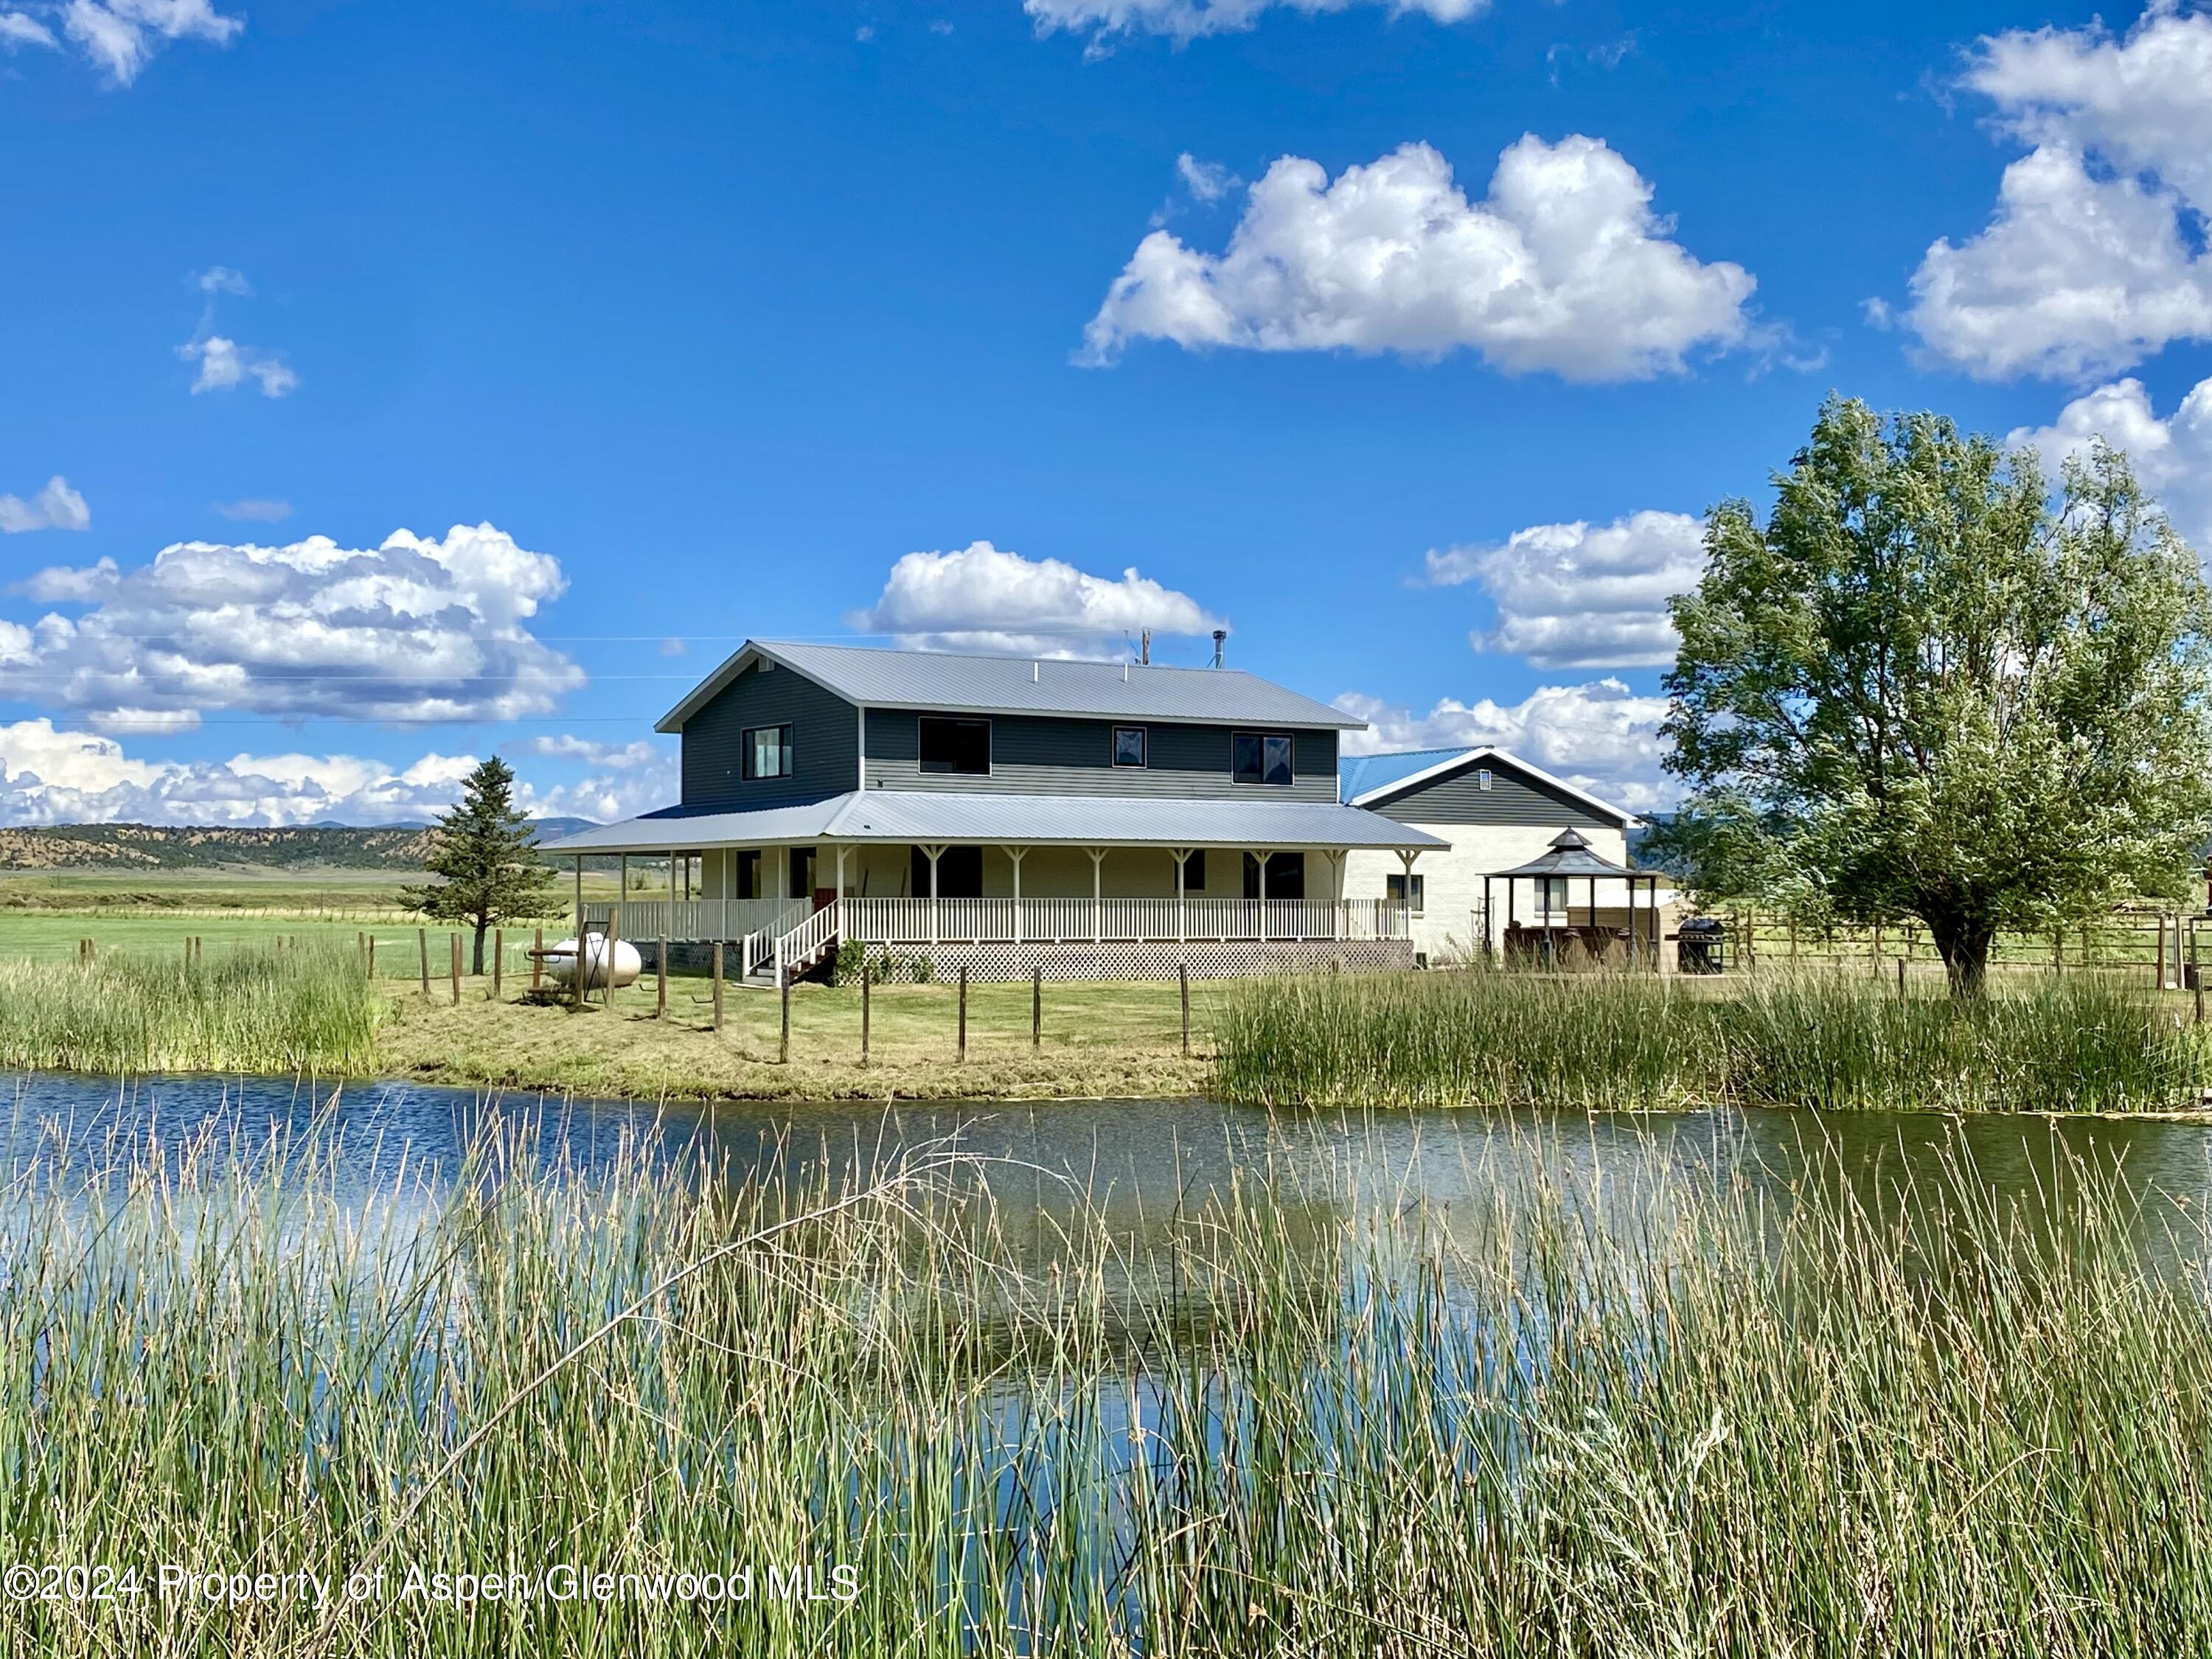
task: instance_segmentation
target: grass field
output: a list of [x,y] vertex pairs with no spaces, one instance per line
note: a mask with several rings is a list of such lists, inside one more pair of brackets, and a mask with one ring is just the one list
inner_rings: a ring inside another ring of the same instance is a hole
[[[639,1168],[585,1182],[505,1155],[387,1231],[364,1230],[311,1156],[282,1176],[232,1166],[218,1147],[197,1158],[41,1172],[0,1243],[0,1536],[11,1562],[101,1565],[144,1587],[100,1602],[15,1592],[0,1607],[8,1653],[463,1659],[522,1654],[932,1659],[959,1656],[1680,1656],[1899,1659],[1931,1653],[2166,1659],[2212,1640],[2212,1316],[2193,1278],[2150,1270],[2132,1247],[2130,1198],[2105,1171],[2062,1168],[2020,1202],[1994,1199],[1970,1170],[1870,1214],[1840,1171],[1815,1169],[1778,1210],[1680,1164],[1654,1179],[1541,1158],[1472,1215],[1389,1208],[1252,1181],[1140,1241],[1079,1206],[1045,1240],[997,1222],[969,1167],[925,1154],[866,1189],[736,1188]],[[331,1590],[255,1600],[159,1588],[163,1562],[202,1574],[313,1574]],[[576,1601],[577,1571],[667,1590]],[[732,1606],[702,1576],[750,1571],[751,1599]]]

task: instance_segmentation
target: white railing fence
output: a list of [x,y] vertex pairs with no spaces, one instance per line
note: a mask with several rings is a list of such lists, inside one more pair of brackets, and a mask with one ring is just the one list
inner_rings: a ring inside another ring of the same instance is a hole
[[1404,906],[1383,900],[1333,902],[1284,900],[1025,898],[1010,899],[848,898],[842,901],[844,936],[870,943],[908,945],[938,943],[1132,941],[1342,941],[1396,939],[1410,937]]
[[665,939],[673,941],[738,940],[764,933],[771,939],[811,910],[808,899],[708,899],[684,900],[632,900],[619,903],[587,902],[583,907],[585,926],[603,930],[611,920],[617,925],[620,937],[633,942]]

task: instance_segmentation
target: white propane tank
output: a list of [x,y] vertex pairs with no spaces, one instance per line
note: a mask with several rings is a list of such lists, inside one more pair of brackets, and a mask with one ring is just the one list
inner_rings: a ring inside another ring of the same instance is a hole
[[[572,985],[578,943],[572,936],[547,949],[545,955],[549,976],[556,985]],[[608,941],[603,933],[587,936],[586,989],[599,989],[607,987]],[[641,957],[628,940],[617,940],[614,945],[612,961],[614,988],[620,988],[635,981],[642,970]]]

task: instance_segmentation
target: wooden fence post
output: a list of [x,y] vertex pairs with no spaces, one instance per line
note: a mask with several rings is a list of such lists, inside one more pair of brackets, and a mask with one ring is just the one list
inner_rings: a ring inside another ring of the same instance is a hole
[[1032,1052],[1041,1050],[1042,1007],[1042,967],[1033,968],[1032,1001]]
[[495,1001],[501,1000],[503,977],[503,928],[495,928],[494,933],[494,943],[492,979],[492,999]]
[[585,988],[588,957],[588,934],[580,925],[577,934],[572,968],[571,1002],[574,1008],[581,1011],[585,1002]]
[[1905,998],[1906,993],[1906,959],[1901,955],[1897,962],[1897,983],[1898,994],[1900,999]]
[[781,1016],[779,1046],[779,1064],[787,1064],[789,1053],[791,992],[791,975],[787,971],[779,975],[780,988]]
[[606,984],[602,1000],[609,1008],[612,1006],[616,980],[617,951],[619,940],[619,905],[611,907],[605,935]]
[[533,930],[533,943],[532,955],[532,990],[535,992],[542,989],[543,958],[543,929],[541,925]]
[[429,984],[428,972],[427,928],[418,927],[418,949],[421,995],[427,1000],[429,995]]
[[872,977],[864,954],[862,962],[860,979],[861,1003],[860,1036],[860,1064],[864,1068],[869,1064],[871,1041],[871,994]]
[[1187,1058],[1190,1054],[1190,1010],[1188,978],[1187,963],[1182,963],[1178,969],[1182,1034],[1182,1053]]
[[957,994],[958,1012],[957,1030],[957,1061],[964,1063],[967,1049],[968,969],[963,964],[958,971]]
[[713,947],[712,974],[713,1028],[718,1034],[724,1027],[724,1003],[723,942],[717,939]]
[[460,1000],[460,983],[462,976],[462,948],[460,936],[458,932],[449,933],[451,999],[452,1006],[459,1006]]
[[668,941],[664,935],[657,942],[657,997],[656,1018],[665,1018],[667,1006],[667,969]]

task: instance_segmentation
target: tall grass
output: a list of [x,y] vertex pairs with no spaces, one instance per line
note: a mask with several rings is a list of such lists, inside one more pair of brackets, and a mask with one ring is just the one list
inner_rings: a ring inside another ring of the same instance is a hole
[[308,1072],[324,1074],[360,1073],[374,1064],[374,1036],[385,1007],[350,948],[312,941],[288,950],[243,946],[188,963],[179,954],[159,958],[122,951],[63,965],[0,960],[0,1066],[115,1073],[169,1071]]
[[1939,994],[1901,997],[1863,976],[1814,970],[1761,976],[1713,993],[1633,976],[1555,976],[1495,972],[1285,978],[1252,983],[1229,997],[1216,1024],[1218,1089],[1230,1100],[1270,1104],[1486,1104],[1653,1109],[1704,1103],[1943,1109],[2136,1110],[2196,1106],[2212,1073],[2205,1036],[2144,994],[2097,975],[2061,975],[1996,990],[1978,1004],[1959,1004]]
[[[245,1175],[219,1157],[18,1187],[0,1252],[0,1543],[9,1559],[386,1575],[381,1596],[338,1605],[0,1601],[8,1651],[277,1655],[2172,1655],[2212,1644],[2212,1329],[2200,1281],[2146,1270],[2129,1237],[2136,1216],[2108,1174],[2062,1170],[2039,1208],[1999,1205],[1969,1171],[1873,1216],[1832,1170],[1782,1213],[1684,1175],[1647,1190],[1540,1180],[1475,1219],[1364,1214],[1258,1190],[1222,1197],[1147,1251],[1078,1210],[1047,1255],[1018,1248],[959,1167],[924,1156],[865,1190],[702,1189],[629,1167],[592,1185],[521,1162],[379,1232],[337,1205],[324,1164]],[[446,1601],[403,1595],[407,1569],[536,1573],[556,1562],[621,1575],[755,1569],[750,1603]],[[767,1567],[813,1566],[824,1600],[772,1597]]]

